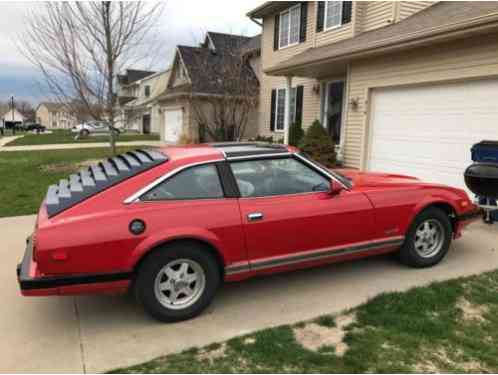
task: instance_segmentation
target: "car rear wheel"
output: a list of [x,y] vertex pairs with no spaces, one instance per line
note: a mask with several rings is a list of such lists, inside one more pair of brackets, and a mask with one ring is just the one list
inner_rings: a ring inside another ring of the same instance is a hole
[[198,315],[210,304],[220,283],[220,274],[217,262],[211,254],[201,247],[193,244],[185,243],[163,248],[150,255],[139,268],[135,286],[135,293],[139,301],[144,307],[147,312],[160,321],[171,322],[189,319]]
[[432,266],[438,263],[443,259],[447,252],[451,243],[452,235],[452,226],[448,215],[443,211],[435,207],[431,207],[420,213],[415,219],[408,232],[403,245],[398,254],[400,261],[405,264],[410,266],[419,268]]
[[84,129],[80,131],[80,135],[83,137],[85,137],[89,136],[89,131],[86,129]]

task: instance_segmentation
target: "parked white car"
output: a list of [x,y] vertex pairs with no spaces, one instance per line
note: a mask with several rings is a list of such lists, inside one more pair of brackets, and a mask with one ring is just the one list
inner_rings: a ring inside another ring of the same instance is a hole
[[[78,134],[83,136],[87,136],[91,134],[109,134],[110,124],[105,121],[91,121],[83,123],[79,124],[73,127],[71,131]],[[116,132],[120,133],[120,129],[114,128]]]

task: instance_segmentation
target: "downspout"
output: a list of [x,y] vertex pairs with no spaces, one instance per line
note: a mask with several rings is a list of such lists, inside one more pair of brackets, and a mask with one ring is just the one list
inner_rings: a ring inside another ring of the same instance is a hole
[[249,17],[251,21],[258,25],[258,26],[263,27],[263,23],[259,21],[258,21],[254,18],[253,17]]

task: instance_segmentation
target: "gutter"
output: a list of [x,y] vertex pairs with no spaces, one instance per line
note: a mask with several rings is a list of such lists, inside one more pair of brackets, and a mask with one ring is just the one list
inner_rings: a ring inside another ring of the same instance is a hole
[[[498,29],[498,11],[497,12],[478,17],[465,21],[434,28],[405,35],[401,38],[397,37],[388,38],[371,43],[368,48],[357,49],[356,52],[354,49],[339,55],[317,59],[311,62],[304,62],[292,65],[284,63],[280,66],[263,70],[265,74],[274,75],[286,75],[291,74],[287,71],[309,66],[318,65],[322,63],[329,63],[340,62],[344,60],[351,60],[403,49],[437,41],[445,38],[449,39],[457,37],[467,33],[470,35],[481,32]],[[302,54],[310,51],[305,50]]]

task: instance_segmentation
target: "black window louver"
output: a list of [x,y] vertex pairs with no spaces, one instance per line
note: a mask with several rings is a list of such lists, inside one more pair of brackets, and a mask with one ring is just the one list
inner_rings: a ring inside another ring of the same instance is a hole
[[51,185],[48,189],[45,199],[46,208],[49,217],[52,217],[94,195],[116,184],[165,162],[168,160],[167,156],[160,152],[152,150],[137,149],[108,159],[104,161],[81,170],[77,173],[71,175],[66,179],[60,180],[58,184]]

